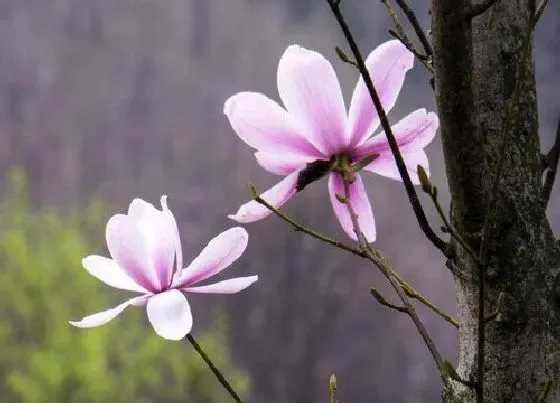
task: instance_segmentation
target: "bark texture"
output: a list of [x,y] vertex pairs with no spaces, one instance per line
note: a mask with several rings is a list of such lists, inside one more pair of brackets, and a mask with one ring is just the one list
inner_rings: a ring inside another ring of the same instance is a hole
[[[532,57],[521,59],[519,51],[535,10],[535,0],[499,0],[485,13],[469,21],[463,18],[464,11],[472,4],[469,0],[432,0],[434,54],[436,93],[447,172],[452,199],[452,223],[468,238],[476,251],[480,245],[480,235],[500,154],[499,147],[504,120],[516,83],[516,66],[521,62],[527,73],[521,82],[522,90],[505,154],[505,165],[499,190],[495,222],[489,247],[485,307],[487,315],[495,312],[498,299],[502,294],[498,315],[486,324],[485,383],[485,402],[538,402],[540,394],[551,384],[553,390],[545,401],[557,401],[554,391],[560,368],[560,315],[557,277],[560,270],[560,253],[545,215],[545,207],[541,197],[542,182],[536,92]],[[455,279],[460,329],[460,357],[458,373],[466,379],[476,379],[478,294],[476,267],[459,245],[454,245],[456,265],[465,277]],[[461,385],[455,384],[443,391],[443,402],[475,402],[474,393]]]

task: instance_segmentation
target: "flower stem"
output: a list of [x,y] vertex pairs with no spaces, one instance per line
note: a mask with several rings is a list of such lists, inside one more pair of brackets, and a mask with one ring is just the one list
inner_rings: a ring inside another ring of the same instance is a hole
[[215,366],[208,356],[201,347],[191,334],[187,334],[186,338],[191,344],[205,362],[221,384],[227,391],[231,396],[237,403],[244,403],[237,393],[230,384],[225,378],[221,371]]

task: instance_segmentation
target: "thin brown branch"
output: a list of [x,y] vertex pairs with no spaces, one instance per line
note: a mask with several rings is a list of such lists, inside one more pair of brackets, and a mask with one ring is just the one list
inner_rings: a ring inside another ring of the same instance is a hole
[[[327,244],[346,251],[363,258],[369,259],[368,255],[365,251],[355,248],[337,240],[331,238],[307,227],[298,222],[260,197],[255,185],[249,185],[253,199],[264,206],[292,227],[296,231],[302,232]],[[458,323],[456,319],[445,313],[436,305],[413,288],[409,283],[388,267],[400,283],[403,290],[410,297],[417,300],[452,325],[458,328]],[[377,255],[381,256],[380,251]]]
[[359,226],[358,217],[351,204],[348,179],[344,178],[344,191],[345,203],[348,209],[352,223],[353,229],[356,234],[360,248],[368,253],[368,258],[379,268],[381,272],[387,279],[397,294],[408,316],[411,318],[432,356],[440,373],[443,383],[448,384],[448,375],[444,365],[444,361],[435,344],[429,335],[427,330],[401,286],[398,280],[386,263],[385,260],[376,255],[374,250],[367,241]]
[[430,62],[430,58],[426,55],[421,53],[414,45],[406,33],[404,29],[390,0],[382,0],[382,2],[386,7],[391,18],[395,26],[395,30],[389,29],[387,32],[401,42],[410,52],[414,54],[417,59],[423,64],[430,73],[434,73],[433,67]]
[[371,287],[370,291],[371,295],[382,305],[402,313],[408,313],[407,309],[403,306],[399,306],[388,302],[388,300],[376,289]]
[[485,0],[481,2],[476,4],[471,5],[470,7],[465,10],[464,17],[465,20],[470,20],[484,13],[498,1],[499,0]]
[[205,362],[216,377],[220,383],[224,388],[237,403],[243,403],[243,401],[227,380],[225,378],[221,371],[216,367],[205,352],[191,334],[187,334],[186,338],[191,344]]
[[433,50],[429,40],[428,39],[426,33],[420,24],[414,12],[408,5],[405,0],[396,0],[396,2],[402,10],[407,17],[411,24],[418,38],[422,45],[427,56],[430,57],[433,55]]
[[556,176],[558,165],[560,158],[560,117],[557,126],[556,135],[554,144],[546,156],[546,162],[547,170],[543,187],[543,191],[542,196],[545,207],[549,202]]
[[430,226],[423,209],[419,201],[417,194],[406,167],[397,142],[393,133],[385,112],[359,49],[345,20],[339,7],[339,1],[327,0],[336,19],[339,24],[348,43],[351,49],[361,75],[365,82],[380,119],[381,125],[385,133],[392,153],[395,159],[398,170],[405,187],[407,195],[411,204],[420,227],[429,240],[441,251],[446,255],[447,243],[437,236],[437,235]]

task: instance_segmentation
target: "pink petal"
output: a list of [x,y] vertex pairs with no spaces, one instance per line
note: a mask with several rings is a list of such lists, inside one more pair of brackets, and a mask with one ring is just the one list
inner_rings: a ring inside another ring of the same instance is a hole
[[168,209],[166,203],[167,196],[162,196],[161,201],[163,211],[155,208],[153,205],[140,199],[135,199],[130,203],[128,216],[134,219],[143,236],[146,241],[152,271],[157,281],[155,285],[157,291],[161,291],[169,286],[173,272],[175,256],[177,247],[177,235],[178,231],[176,223],[172,213]]
[[317,156],[321,155],[316,148],[308,141],[298,128],[297,124],[289,114],[274,101],[260,93],[250,92],[241,92],[229,98],[224,105],[224,113],[228,118],[232,127],[240,138],[253,148],[264,151]]
[[156,292],[159,286],[159,282],[152,268],[152,266],[147,242],[142,232],[133,217],[121,214],[116,214],[109,219],[106,228],[106,235],[107,245],[111,255],[117,263],[138,285],[151,292]]
[[[367,67],[381,102],[386,112],[390,111],[394,105],[404,82],[406,72],[412,68],[414,61],[414,56],[399,40],[392,40],[382,44],[370,53],[366,61]],[[355,146],[372,134],[379,124],[379,117],[364,81],[360,76],[353,94],[349,111],[348,126],[351,146]]]
[[193,321],[190,305],[184,295],[180,291],[172,289],[152,296],[148,299],[147,308],[147,316],[155,332],[160,336],[169,340],[180,340],[186,336],[191,330]]
[[146,299],[146,296],[139,296],[131,299],[113,308],[94,314],[85,317],[79,321],[69,321],[70,324],[76,327],[85,328],[90,328],[100,326],[105,324],[109,322],[115,318],[121,313],[129,306],[137,303],[142,300]]
[[173,283],[173,288],[182,288],[192,285],[217,274],[231,265],[234,261],[238,259],[246,248],[248,241],[248,234],[246,230],[240,227],[235,227],[223,232],[211,240],[208,244],[186,269],[182,271]]
[[[401,181],[402,179],[400,175],[395,161],[392,155],[387,154],[377,159],[363,169],[393,179]],[[417,172],[417,166],[421,164],[429,176],[429,164],[427,156],[423,150],[416,151],[402,154],[408,172],[412,182],[416,185],[420,184]]]
[[316,158],[293,154],[283,154],[260,151],[255,153],[256,160],[264,169],[271,173],[285,176],[302,169],[308,163],[313,162]]
[[[397,141],[401,153],[407,153],[421,150],[431,142],[435,137],[439,122],[435,113],[431,112],[428,113],[425,109],[418,109],[399,121],[396,125],[392,126],[392,131]],[[385,133],[381,132],[355,149],[354,157],[358,159],[371,154],[390,154],[391,152]]]
[[340,150],[346,143],[345,129],[346,123],[346,112],[339,82],[332,66],[321,54],[306,49],[297,45],[290,45],[281,58],[279,64],[277,78],[279,94],[287,110],[298,122],[311,142],[327,157]]
[[175,234],[175,270],[171,273],[171,277],[168,282],[171,282],[172,278],[176,271],[183,269],[183,260],[181,240],[179,230],[175,218],[172,213],[168,208],[167,203],[167,196],[162,196],[161,201],[162,206],[163,210],[168,212],[170,214],[174,224]]
[[[280,182],[259,196],[271,205],[276,208],[280,207],[296,193],[296,188],[298,172],[294,172],[286,177]],[[260,220],[268,216],[271,212],[268,208],[253,200],[242,205],[236,213],[228,216],[231,219],[240,223],[248,223]]]
[[237,293],[246,288],[258,280],[258,275],[242,277],[233,278],[221,281],[217,283],[211,284],[204,286],[182,288],[183,291],[194,293],[219,294],[230,294]]
[[[358,221],[360,228],[366,239],[370,242],[376,241],[376,230],[374,218],[371,206],[360,175],[356,175],[356,180],[350,186],[350,201],[355,213],[358,215]],[[357,239],[350,216],[347,205],[337,200],[335,194],[345,195],[344,186],[341,174],[331,173],[329,177],[329,193],[333,209],[342,227],[349,237],[357,241]]]
[[136,284],[136,282],[126,274],[113,259],[106,258],[101,256],[92,255],[82,259],[82,264],[89,273],[111,287],[132,291],[147,293],[148,291],[142,287]]

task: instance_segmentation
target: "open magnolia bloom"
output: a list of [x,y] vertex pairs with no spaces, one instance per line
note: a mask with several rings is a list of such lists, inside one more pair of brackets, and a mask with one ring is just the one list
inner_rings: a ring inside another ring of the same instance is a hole
[[[290,45],[280,59],[277,75],[278,92],[285,108],[262,94],[253,92],[241,92],[225,101],[224,112],[237,135],[249,145],[257,150],[255,154],[257,161],[266,171],[286,177],[260,196],[274,207],[279,207],[304,186],[322,176],[310,171],[318,168],[329,174],[329,193],[334,212],[346,233],[356,240],[347,206],[336,199],[336,194],[345,195],[341,172],[335,161],[346,161],[347,166],[353,166],[397,180],[401,179],[384,132],[371,136],[378,127],[380,120],[364,81],[360,76],[353,94],[349,110],[347,114],[338,79],[330,63],[320,54],[296,45]],[[407,72],[413,67],[414,57],[397,39],[382,44],[368,56],[366,63],[384,109],[388,111],[394,106]],[[424,148],[434,138],[438,125],[438,119],[434,113],[419,108],[391,127],[395,136],[412,181],[418,185],[417,165],[421,165],[429,173],[429,167]],[[357,214],[361,229],[368,241],[375,241],[376,231],[373,212],[361,178],[356,173],[349,189],[350,200]],[[230,218],[241,223],[255,222],[271,213],[266,207],[253,200],[239,208]]]
[[77,322],[69,322],[74,326],[86,328],[99,326],[107,323],[116,317],[130,305],[146,306],[148,318],[156,333],[164,338],[172,340],[180,340],[191,331],[193,320],[189,304],[183,292],[217,294],[229,294],[236,293],[246,288],[257,280],[258,276],[239,277],[197,287],[198,283],[219,273],[240,257],[248,244],[248,235],[245,229],[238,227],[223,232],[209,242],[199,255],[186,268],[182,268],[182,251],[178,228],[173,215],[167,207],[165,195],[161,197],[162,210],[158,210],[151,204],[141,199],[134,199],[130,204],[127,214],[115,214],[109,220],[106,227],[106,241],[112,259],[94,255],[84,258],[82,262],[85,269],[92,275],[112,287],[140,293],[141,295],[133,298],[113,308],[88,316]]

